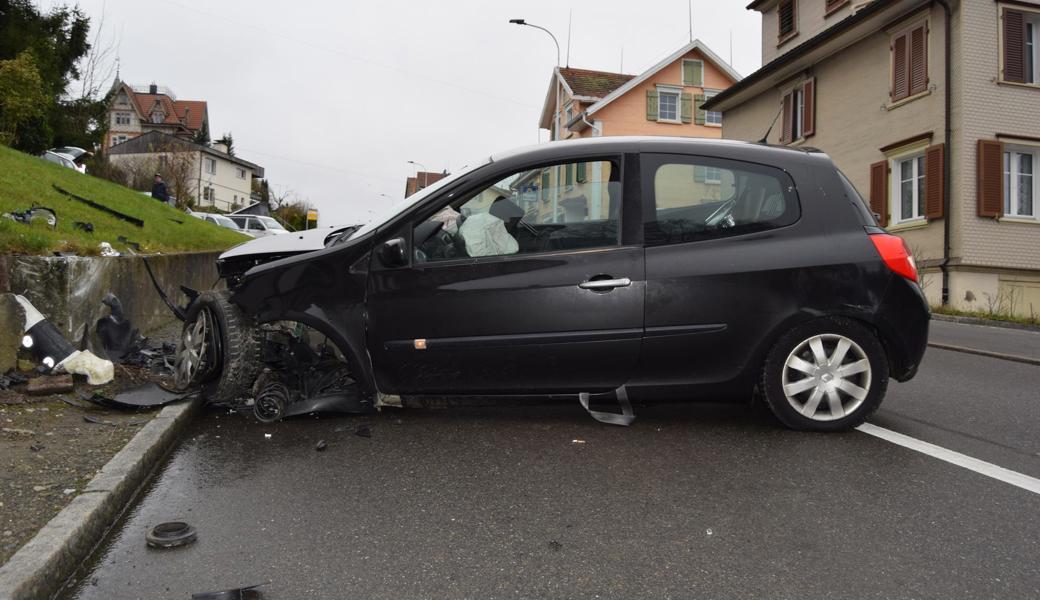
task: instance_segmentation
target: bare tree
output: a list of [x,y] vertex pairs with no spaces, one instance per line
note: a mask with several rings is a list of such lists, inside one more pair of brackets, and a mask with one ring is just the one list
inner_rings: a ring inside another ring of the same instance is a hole
[[118,43],[112,41],[105,38],[106,9],[103,3],[102,9],[94,24],[94,32],[89,51],[77,64],[79,90],[78,97],[73,99],[96,100],[104,96],[103,90],[112,80],[118,69]]

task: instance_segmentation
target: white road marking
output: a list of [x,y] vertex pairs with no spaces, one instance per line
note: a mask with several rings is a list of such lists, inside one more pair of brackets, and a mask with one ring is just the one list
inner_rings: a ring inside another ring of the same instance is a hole
[[864,423],[855,429],[884,440],[970,470],[1040,495],[1040,479],[1019,473],[933,444],[868,423]]

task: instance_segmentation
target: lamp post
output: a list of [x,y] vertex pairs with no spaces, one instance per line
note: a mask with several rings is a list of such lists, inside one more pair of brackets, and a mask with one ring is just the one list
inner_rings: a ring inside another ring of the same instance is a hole
[[[529,23],[524,19],[510,19],[509,23],[522,26],[532,27],[543,31],[549,35],[554,43],[557,55],[556,68],[559,69],[560,59],[560,47],[557,39],[548,29],[534,24]],[[559,139],[560,133],[560,113],[559,106],[560,102],[558,85],[557,83],[553,121],[553,129],[551,133],[551,140]]]
[[424,175],[423,188],[427,187],[428,183],[428,174],[427,167],[421,163],[411,160],[407,160],[408,163],[422,168]]

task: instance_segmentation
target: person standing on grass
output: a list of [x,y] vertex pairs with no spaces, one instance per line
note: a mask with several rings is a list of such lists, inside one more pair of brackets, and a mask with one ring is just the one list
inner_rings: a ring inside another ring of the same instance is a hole
[[151,196],[153,198],[161,201],[167,204],[169,203],[169,196],[165,182],[160,174],[156,173],[152,189]]

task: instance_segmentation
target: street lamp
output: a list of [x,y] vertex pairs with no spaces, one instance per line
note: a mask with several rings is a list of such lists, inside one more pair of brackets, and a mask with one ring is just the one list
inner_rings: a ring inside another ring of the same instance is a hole
[[414,165],[423,169],[424,177],[423,188],[427,187],[428,183],[428,174],[427,167],[421,163],[412,160],[408,160],[407,163]]
[[552,39],[556,47],[557,57],[556,66],[559,67],[560,61],[560,48],[557,38],[547,29],[540,26],[528,23],[523,19],[510,19],[508,23],[524,26],[532,27],[546,32]]
[[[557,59],[556,69],[559,69],[560,61],[560,47],[558,41],[551,31],[543,27],[529,23],[524,19],[510,19],[509,23],[522,26],[532,27],[546,32],[552,39],[556,47]],[[553,131],[551,131],[551,139],[558,139],[560,134],[561,125],[560,120],[560,101],[558,85],[557,84],[553,121]]]

